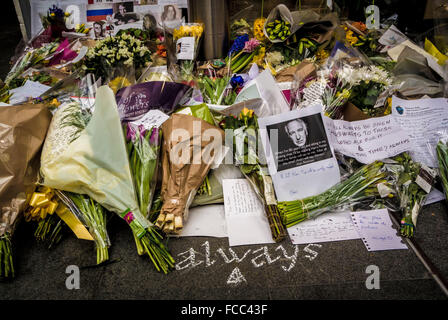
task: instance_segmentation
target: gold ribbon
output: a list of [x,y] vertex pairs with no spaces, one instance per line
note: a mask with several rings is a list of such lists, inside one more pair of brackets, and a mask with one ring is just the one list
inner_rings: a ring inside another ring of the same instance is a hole
[[30,201],[24,215],[27,222],[34,220],[41,220],[45,219],[48,214],[54,214],[59,205],[58,199],[51,188],[40,186],[38,190],[32,194]]
[[90,233],[77,217],[63,204],[61,203],[58,207],[56,211],[56,213],[68,226],[75,234],[78,239],[90,240],[94,240]]

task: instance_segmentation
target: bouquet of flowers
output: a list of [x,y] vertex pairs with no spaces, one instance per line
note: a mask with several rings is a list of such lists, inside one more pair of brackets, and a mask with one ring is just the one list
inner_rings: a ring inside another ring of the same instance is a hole
[[94,111],[86,126],[68,125],[63,125],[64,112],[66,108],[59,108],[55,114],[42,152],[41,165],[42,184],[52,188],[78,194],[85,194],[109,211],[116,213],[128,223],[134,235],[142,244],[143,248],[139,253],[147,253],[157,270],[166,273],[174,266],[174,260],[171,256],[162,242],[162,236],[155,230],[153,225],[145,218],[139,207],[128,158],[125,140],[122,129],[114,94],[110,88],[104,86],[97,90]]
[[69,12],[65,12],[60,8],[55,5],[48,9],[47,14],[41,17],[42,25],[44,29],[43,33],[38,36],[44,39],[41,40],[47,39],[49,42],[58,39],[62,37],[62,32],[69,31],[66,26],[66,21],[70,14]]
[[37,49],[28,48],[26,52],[17,60],[7,75],[4,82],[7,86],[15,79],[23,74],[28,68],[39,65],[48,63],[50,59],[56,51],[60,43],[54,42],[50,43]]
[[232,73],[238,73],[244,70],[249,64],[253,62],[255,57],[259,52],[262,46],[260,41],[255,38],[249,39],[247,34],[239,37],[235,40],[230,49],[228,55],[226,59],[227,63],[230,64],[230,69]]
[[182,77],[185,80],[193,80],[193,75],[194,63],[196,59],[199,52],[200,41],[201,41],[204,30],[203,24],[199,23],[184,23],[173,30],[173,41],[175,45],[175,51],[177,60],[179,64]]
[[346,78],[339,75],[344,71],[336,67],[330,67],[319,70],[316,75],[311,75],[300,81],[296,84],[297,86],[292,95],[292,106],[299,108],[303,108],[311,105],[315,103],[321,103],[324,107],[325,115],[333,119],[338,119],[342,118],[343,107],[350,97],[351,91],[351,85]]
[[354,47],[359,49],[364,52],[367,56],[372,56],[377,54],[378,44],[377,45],[378,36],[378,32],[374,30],[368,30],[366,24],[362,22],[353,22],[351,23],[347,22],[342,27],[345,32],[345,39],[347,43]]
[[[421,164],[412,160],[408,153],[404,153],[392,158],[400,167],[398,171],[397,170],[398,179],[396,183],[396,189],[400,202],[400,206],[402,213],[401,227],[400,231],[403,236],[408,237],[412,237],[415,231],[417,219],[426,199],[428,192],[421,187],[417,180],[422,168]],[[430,187],[433,185],[430,182]]]
[[391,94],[391,90],[393,89],[393,80],[391,75],[381,67],[371,65],[358,68],[345,67],[338,75],[340,77],[345,81],[350,84],[350,95],[348,101],[352,103],[365,113],[371,115],[382,115],[384,112],[383,104],[379,104],[379,97],[384,94],[386,95],[383,101],[385,101],[386,97]]
[[135,188],[137,192],[137,198],[140,210],[146,217],[148,217],[152,202],[156,185],[157,179],[159,153],[161,142],[162,133],[159,128],[153,127],[147,130],[144,125],[137,126],[131,122],[124,124],[124,131],[126,139],[126,146],[129,157],[129,161]]
[[379,161],[375,161],[362,167],[345,180],[335,185],[326,191],[318,195],[308,197],[303,199],[279,202],[278,207],[282,217],[283,222],[288,228],[305,220],[312,219],[319,215],[324,213],[346,205],[353,205],[361,201],[371,197],[377,197],[379,184],[387,183],[389,172],[384,168],[383,163]]
[[[192,202],[198,190],[203,183],[213,163],[220,153],[224,139],[224,132],[218,128],[201,119],[186,114],[174,113],[162,126],[162,130],[164,134],[164,139],[162,147],[162,178],[161,197],[163,204],[156,222],[156,225],[166,233],[173,234],[179,234],[183,227],[183,222],[188,216],[188,209]],[[202,138],[205,135],[212,136],[213,139]],[[179,139],[179,132],[183,133]],[[182,150],[181,155],[178,153]]]
[[233,130],[234,156],[235,163],[240,169],[242,173],[251,184],[256,193],[264,205],[266,213],[269,223],[272,237],[275,242],[279,242],[285,238],[286,232],[280,217],[278,209],[272,181],[266,165],[262,164],[257,155],[257,144],[260,148],[261,145],[257,138],[258,128],[257,117],[252,110],[244,108],[238,116],[226,116],[221,124],[225,130]]
[[0,278],[9,278],[15,276],[13,261],[12,237],[16,227],[35,189],[39,167],[39,154],[51,120],[51,113],[44,105],[21,105],[19,106],[8,106],[0,108],[0,134],[2,138],[0,142],[1,153],[0,162]]
[[149,65],[151,61],[151,51],[146,47],[142,41],[130,35],[124,33],[113,37],[108,37],[97,42],[95,46],[89,49],[84,59],[79,63],[82,63],[81,67],[85,72],[94,74],[97,78],[102,77],[103,81],[108,78],[108,70],[119,67],[128,68],[134,68],[138,74],[138,72]]
[[[246,19],[242,18],[233,21],[230,26],[230,40],[233,41],[240,36],[244,35],[245,34],[249,34],[252,32],[252,28],[250,24],[248,23]],[[258,28],[257,31],[259,32]],[[261,32],[263,32],[262,29]],[[258,36],[260,36],[259,33]],[[255,28],[254,31],[255,33]]]

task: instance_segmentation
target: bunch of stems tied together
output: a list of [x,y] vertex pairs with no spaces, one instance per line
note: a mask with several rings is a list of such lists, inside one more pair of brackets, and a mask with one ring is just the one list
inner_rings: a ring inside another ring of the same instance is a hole
[[351,176],[342,182],[335,185],[323,193],[298,200],[279,202],[278,207],[284,224],[289,227],[308,219],[312,219],[321,214],[347,204],[353,204],[370,197],[374,197],[378,194],[377,185],[386,182],[387,173],[383,168],[383,162],[376,161],[362,167]]

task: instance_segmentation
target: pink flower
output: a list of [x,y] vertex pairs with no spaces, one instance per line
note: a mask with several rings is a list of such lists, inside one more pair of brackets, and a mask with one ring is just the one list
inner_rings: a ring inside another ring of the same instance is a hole
[[260,42],[255,38],[251,38],[250,40],[246,42],[244,47],[243,50],[244,52],[248,52],[249,53],[254,51],[260,44]]

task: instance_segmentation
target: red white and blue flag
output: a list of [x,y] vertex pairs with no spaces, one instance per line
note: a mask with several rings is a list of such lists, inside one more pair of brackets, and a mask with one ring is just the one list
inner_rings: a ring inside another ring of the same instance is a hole
[[87,16],[87,21],[90,22],[105,20],[107,16],[112,16],[113,14],[113,10],[112,5],[96,4],[92,4],[94,5],[88,5],[86,14]]

